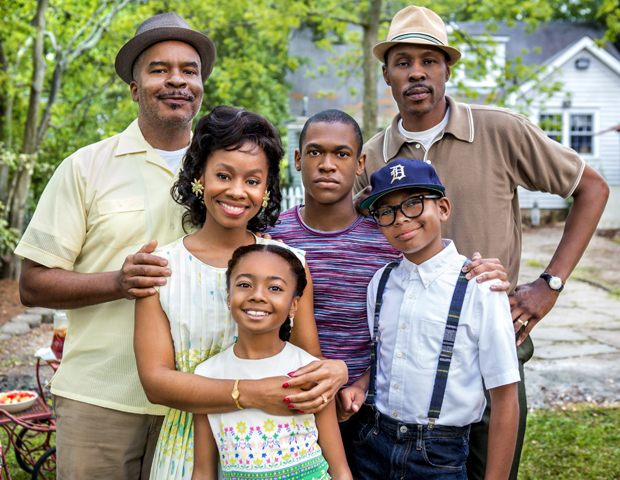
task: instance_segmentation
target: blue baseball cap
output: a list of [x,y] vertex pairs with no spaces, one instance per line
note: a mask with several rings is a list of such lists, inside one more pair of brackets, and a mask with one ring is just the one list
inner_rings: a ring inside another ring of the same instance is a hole
[[369,209],[375,201],[384,195],[395,190],[407,188],[416,188],[423,189],[439,193],[442,197],[445,196],[445,188],[441,183],[435,170],[431,165],[419,160],[398,159],[390,162],[390,163],[371,175],[371,183],[372,191],[371,195],[361,202],[362,209]]

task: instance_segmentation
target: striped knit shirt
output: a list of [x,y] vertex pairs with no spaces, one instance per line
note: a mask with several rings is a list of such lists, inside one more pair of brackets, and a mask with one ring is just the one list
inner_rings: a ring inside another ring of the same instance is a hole
[[326,358],[343,360],[349,368],[349,385],[357,379],[368,369],[370,337],[366,315],[366,303],[367,287],[375,272],[386,264],[400,258],[400,252],[391,247],[377,226],[371,219],[360,215],[352,224],[343,230],[328,232],[314,230],[305,224],[300,215],[300,205],[280,214],[278,224],[268,232],[275,239],[282,240],[289,246],[305,250],[307,263],[312,277],[314,293],[314,311],[322,353]]

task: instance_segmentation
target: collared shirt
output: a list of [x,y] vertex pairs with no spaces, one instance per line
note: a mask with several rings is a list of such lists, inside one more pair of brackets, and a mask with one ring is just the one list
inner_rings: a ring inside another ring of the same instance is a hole
[[399,133],[405,138],[408,143],[417,142],[426,150],[430,148],[434,140],[441,134],[442,134],[449,120],[450,112],[450,108],[448,107],[444,116],[441,122],[427,130],[416,132],[408,132],[404,127],[402,118],[399,120],[398,125]]
[[[89,273],[119,270],[127,256],[139,250],[148,240],[155,239],[163,246],[182,236],[182,208],[171,199],[170,190],[176,176],[144,138],[136,119],[123,133],[81,149],[63,161],[56,170],[41,197],[34,215],[15,253],[47,267]],[[139,381],[133,347],[134,301],[123,299],[68,311],[69,325],[61,366],[52,383],[52,394],[99,406],[132,413],[165,414],[167,408],[149,404]]]
[[571,196],[581,177],[585,164],[576,152],[548,138],[545,133],[524,116],[503,108],[459,103],[446,96],[450,111],[450,118],[443,134],[436,139],[427,151],[419,142],[408,143],[398,130],[399,114],[394,118],[392,125],[368,141],[363,147],[367,157],[365,171],[356,181],[354,188],[355,193],[369,184],[370,175],[395,159],[403,158],[427,161],[435,168],[452,206],[450,218],[442,226],[442,235],[454,240],[458,250],[469,257],[477,250],[486,258],[497,257],[506,269],[513,290],[517,285],[521,247],[521,223],[517,187],[522,186],[528,190],[554,193],[566,198]]
[[[379,322],[379,339],[377,378],[377,407],[379,411],[402,422],[428,425],[427,418],[450,304],[460,271],[466,258],[458,253],[453,242],[444,240],[444,250],[418,266],[404,258],[391,273],[385,288]],[[509,303],[506,293],[489,290],[497,281],[483,282],[469,281],[459,321],[442,410],[436,425],[463,426],[480,421],[486,405],[482,380],[488,389],[518,382],[520,377]],[[367,309],[370,332],[374,327],[374,312],[378,284],[384,267],[375,274],[368,288]]]

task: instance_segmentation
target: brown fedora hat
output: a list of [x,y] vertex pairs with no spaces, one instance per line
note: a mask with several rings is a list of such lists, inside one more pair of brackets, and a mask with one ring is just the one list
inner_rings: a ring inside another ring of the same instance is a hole
[[142,23],[136,31],[135,36],[122,47],[116,57],[115,66],[116,71],[120,78],[129,85],[133,79],[133,65],[138,56],[147,48],[159,42],[175,40],[189,44],[199,53],[201,60],[201,74],[203,82],[207,80],[213,69],[216,57],[216,49],[210,38],[203,34],[192,29],[186,20],[174,12],[170,12],[153,16]]
[[427,45],[437,47],[447,53],[450,59],[449,65],[455,64],[461,57],[460,51],[455,48],[449,46],[447,34],[444,22],[437,14],[427,8],[414,6],[409,6],[397,13],[392,20],[387,37],[386,41],[381,42],[374,46],[373,51],[374,56],[383,63],[385,60],[385,53],[393,46],[400,43],[405,43]]

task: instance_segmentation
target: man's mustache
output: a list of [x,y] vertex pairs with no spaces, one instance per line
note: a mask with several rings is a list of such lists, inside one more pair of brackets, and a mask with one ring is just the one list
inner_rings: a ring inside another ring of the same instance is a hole
[[166,97],[183,97],[192,103],[195,99],[195,95],[194,97],[191,93],[175,91],[167,91],[169,92],[165,92],[157,94],[156,96],[158,99],[162,99]]
[[404,91],[404,95],[408,95],[409,94],[415,89],[423,88],[427,90],[428,92],[432,94],[434,92],[434,88],[431,86],[423,84],[415,84],[411,86],[410,86]]

